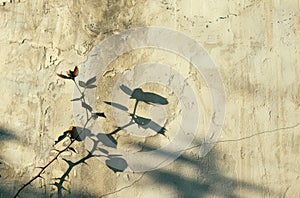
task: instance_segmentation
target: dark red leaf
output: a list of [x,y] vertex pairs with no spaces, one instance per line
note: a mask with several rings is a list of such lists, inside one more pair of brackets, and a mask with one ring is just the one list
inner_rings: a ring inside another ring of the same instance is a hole
[[78,141],[82,141],[82,140],[79,133],[77,129],[77,127],[71,126],[70,128],[71,134],[70,132],[71,136],[71,137],[69,138],[74,139]]
[[64,79],[72,79],[70,77],[62,74],[58,74],[56,75]]
[[91,85],[92,83],[96,82],[96,76],[90,79],[86,82],[87,85]]
[[79,71],[78,67],[76,65],[73,71],[71,70],[69,70],[66,72],[70,79],[74,80],[77,75],[78,75]]
[[79,72],[79,70],[77,66],[75,66],[73,73],[73,74],[75,77],[78,76]]

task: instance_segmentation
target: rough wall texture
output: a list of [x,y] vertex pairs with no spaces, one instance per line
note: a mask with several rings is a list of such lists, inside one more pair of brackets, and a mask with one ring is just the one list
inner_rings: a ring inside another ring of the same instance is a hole
[[[74,90],[73,84],[58,78],[55,73],[67,70],[86,61],[89,53],[98,42],[125,29],[149,25],[168,27],[182,32],[203,44],[217,65],[226,89],[226,117],[221,137],[210,153],[203,158],[197,158],[197,148],[187,151],[173,163],[161,169],[144,173],[114,173],[97,159],[92,158],[87,160],[88,166],[82,163],[72,169],[69,175],[63,183],[64,189],[51,185],[59,177],[65,174],[68,167],[65,161],[60,159],[48,168],[43,176],[22,192],[21,197],[154,197],[300,197],[300,191],[300,143],[299,124],[300,112],[299,87],[300,6],[299,1],[259,0],[228,1],[170,0],[153,1],[149,0],[134,1],[116,0],[75,0],[67,1],[45,0],[22,0],[0,6],[0,52],[1,62],[0,73],[1,113],[0,128],[0,197],[11,197],[22,184],[27,181],[38,171],[36,167],[41,166],[51,159],[53,154],[50,150],[55,139],[73,123],[71,98]],[[177,69],[185,74],[192,71],[187,62],[164,52],[145,50],[122,56],[108,67],[106,73],[99,77],[97,94],[106,101],[110,98],[110,93],[106,92],[126,68],[139,63],[155,59],[164,61],[170,65],[181,62],[183,66]],[[208,127],[211,110],[206,104],[210,104],[208,92],[199,78],[199,83],[194,85],[203,99],[203,112],[209,115],[203,119],[203,128]],[[76,143],[76,147],[80,154],[65,153],[64,157],[73,161],[79,160],[87,154],[82,143]],[[150,147],[156,146],[157,139],[145,138],[133,141]],[[126,131],[117,135],[121,145],[128,146]],[[114,124],[101,121],[104,130],[111,131]],[[171,106],[170,112],[176,111],[177,105]],[[198,75],[192,72],[191,81]],[[156,89],[150,85],[144,89]],[[100,110],[106,107],[97,104]]]

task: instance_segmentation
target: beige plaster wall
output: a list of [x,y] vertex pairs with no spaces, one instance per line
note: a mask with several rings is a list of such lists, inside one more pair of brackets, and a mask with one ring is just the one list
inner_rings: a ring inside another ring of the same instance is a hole
[[[11,197],[23,183],[27,181],[39,170],[34,168],[43,165],[55,154],[51,151],[54,140],[74,122],[71,100],[74,88],[72,83],[58,78],[55,73],[71,69],[75,65],[83,65],[93,47],[102,40],[129,28],[145,26],[164,26],[184,33],[203,45],[215,62],[222,77],[226,92],[226,117],[221,136],[211,152],[203,158],[198,158],[198,148],[188,150],[174,162],[164,168],[146,173],[114,173],[96,158],[87,159],[88,165],[82,163],[72,169],[63,185],[67,190],[57,188],[50,184],[55,182],[54,178],[61,177],[69,166],[60,158],[43,173],[44,179],[39,179],[21,193],[21,197],[209,197],[300,197],[300,187],[300,137],[299,133],[300,103],[299,97],[300,55],[300,2],[295,0],[246,0],[242,1],[158,0],[106,0],[73,0],[67,1],[45,0],[22,0],[0,6],[0,91],[1,95],[0,116],[0,197]],[[209,95],[199,74],[194,73],[188,62],[168,53],[151,50],[141,50],[122,56],[109,66],[105,75],[98,77],[97,95],[105,100],[110,99],[111,86],[125,70],[133,65],[151,60],[158,60],[175,66],[182,65],[177,69],[184,74],[193,72],[189,79],[191,83],[198,79],[193,86],[203,100],[202,111],[206,116],[202,121],[204,130],[209,124],[211,113]],[[156,142],[164,143],[162,137],[132,139],[123,131],[117,135],[121,145],[125,146],[130,142],[150,147],[157,146]],[[83,144],[78,142],[74,144],[79,154],[66,153],[63,157],[74,161],[79,160],[87,154]],[[101,120],[104,130],[108,132],[115,126],[113,122]],[[109,110],[101,103],[97,103],[97,109]],[[170,105],[171,111],[177,111],[177,106]],[[201,139],[201,134],[195,139],[195,143]],[[156,87],[146,86],[150,91]],[[176,97],[170,101],[176,102]]]

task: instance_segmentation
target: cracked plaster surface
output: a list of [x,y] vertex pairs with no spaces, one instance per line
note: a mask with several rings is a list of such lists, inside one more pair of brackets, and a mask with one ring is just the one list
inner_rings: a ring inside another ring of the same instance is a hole
[[[87,161],[88,165],[80,164],[72,169],[62,191],[64,197],[165,197],[299,197],[300,160],[299,155],[300,142],[299,127],[300,108],[299,91],[299,49],[300,43],[299,2],[291,0],[284,1],[196,1],[170,0],[152,1],[82,0],[74,1],[34,0],[5,2],[5,6],[0,6],[0,77],[1,108],[0,135],[0,197],[12,196],[15,191],[38,171],[35,167],[45,164],[54,155],[50,150],[55,139],[73,123],[71,100],[74,88],[72,83],[57,78],[55,72],[63,72],[85,62],[90,52],[98,42],[125,29],[142,26],[164,26],[184,33],[202,44],[211,56],[218,67],[226,90],[226,117],[221,137],[217,140],[213,150],[203,158],[198,158],[198,145],[202,144],[203,133],[208,127],[212,114],[209,90],[200,74],[185,60],[171,53],[159,50],[147,49],[136,50],[121,56],[108,66],[102,76],[98,76],[97,96],[102,100],[110,100],[112,87],[123,73],[144,62],[155,61],[173,66],[197,92],[200,110],[203,115],[197,136],[189,149],[173,163],[159,170],[143,173],[114,173],[98,160],[93,158]],[[66,162],[60,159],[47,170],[44,175],[25,191],[22,197],[58,197],[57,188],[50,184],[53,178],[62,176],[68,168]],[[124,130],[116,135],[120,146],[138,151],[156,148],[167,143],[163,137],[133,138]],[[158,90],[171,101],[167,109],[166,129],[172,122],[176,124],[176,117],[181,112],[177,104],[178,99],[168,88],[153,84],[144,84],[143,89],[150,91]],[[75,146],[79,154],[66,153],[63,157],[75,162],[85,156],[87,150],[78,142]],[[99,120],[105,132],[111,131],[116,123]],[[149,116],[149,107],[143,104],[138,112],[144,116]],[[95,109],[109,111],[109,107],[99,101]],[[130,103],[128,108],[132,109],[134,104]],[[167,134],[172,137],[171,131]]]

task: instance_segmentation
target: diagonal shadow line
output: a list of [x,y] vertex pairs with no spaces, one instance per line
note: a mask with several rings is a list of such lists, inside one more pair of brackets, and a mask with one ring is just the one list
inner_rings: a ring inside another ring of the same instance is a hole
[[5,140],[7,140],[20,139],[10,131],[4,128],[0,127],[0,141]]
[[[187,165],[198,169],[205,172],[201,174],[201,178],[206,178],[202,181],[195,178],[191,178],[185,177],[181,175],[176,172],[166,169],[160,170],[156,170],[149,175],[149,177],[164,186],[169,186],[176,189],[179,197],[190,198],[206,197],[210,195],[214,196],[229,197],[233,197],[238,198],[239,196],[235,193],[235,189],[240,188],[263,193],[268,192],[272,195],[273,191],[263,186],[259,186],[258,184],[250,183],[243,181],[237,181],[220,173],[215,163],[216,155],[214,151],[212,157],[206,157],[206,159],[199,160],[193,159],[188,156],[181,156],[177,159],[182,163],[188,163]],[[144,172],[140,177],[133,182],[114,191],[100,196],[102,198],[122,191],[133,186],[135,184],[141,181],[142,177],[149,172]],[[222,189],[214,190],[215,185],[218,186],[223,186],[226,188]],[[212,165],[212,172],[207,172],[206,168],[211,168]],[[169,153],[167,152],[162,155],[169,155]],[[175,182],[169,182],[172,181],[177,181]]]

